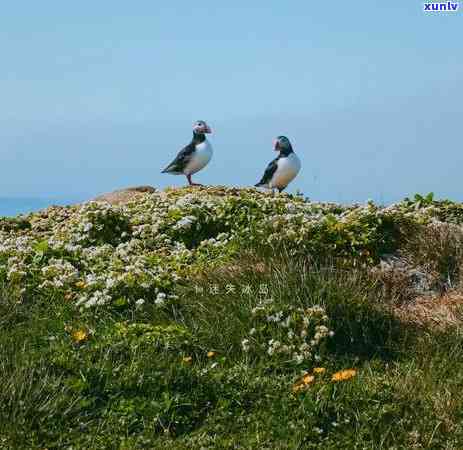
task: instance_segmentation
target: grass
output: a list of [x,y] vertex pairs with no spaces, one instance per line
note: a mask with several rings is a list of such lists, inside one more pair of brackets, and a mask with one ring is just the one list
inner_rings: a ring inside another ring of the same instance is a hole
[[[23,217],[0,221],[0,449],[347,449],[463,449],[463,345],[462,322],[463,204],[417,196],[384,209],[373,204],[345,206],[312,202],[285,194],[267,195],[254,190],[217,187],[155,191],[114,207],[104,202],[52,208]],[[352,374],[343,381],[338,373]]]
[[[432,332],[400,321],[377,281],[361,270],[340,270],[333,264],[310,264],[307,260],[279,256],[262,259],[255,253],[242,256],[237,269],[206,271],[197,275],[195,282],[182,288],[176,301],[161,309],[146,305],[136,308],[121,305],[82,312],[58,298],[41,302],[15,298],[13,293],[4,290],[0,304],[0,382],[0,448],[95,449],[287,448],[352,449],[428,448],[463,449],[463,335],[457,327]],[[334,334],[319,350],[320,360],[300,365],[270,358],[266,352],[243,352],[242,341],[253,325],[249,312],[262,296],[273,298],[280,309],[290,304],[306,308],[317,305],[324,307]],[[291,388],[303,370],[310,372],[318,364],[325,368],[305,390],[294,394]],[[333,372],[352,367],[358,372],[352,379],[336,383],[330,380]],[[81,341],[76,343],[72,333],[77,330],[83,332]],[[241,292],[243,286],[250,286],[251,294]]]

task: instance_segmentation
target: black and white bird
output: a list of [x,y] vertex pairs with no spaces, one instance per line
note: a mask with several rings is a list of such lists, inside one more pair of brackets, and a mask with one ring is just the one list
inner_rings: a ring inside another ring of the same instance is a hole
[[185,175],[190,185],[201,185],[193,182],[192,183],[191,176],[205,167],[211,159],[213,154],[213,150],[211,145],[205,135],[211,133],[211,130],[205,121],[200,120],[195,123],[193,127],[193,137],[191,142],[180,151],[176,157],[162,172],[177,175]]
[[279,155],[272,161],[268,165],[261,180],[254,186],[259,187],[265,187],[271,189],[276,189],[280,192],[284,190],[292,180],[296,177],[299,172],[301,167],[301,163],[298,157],[294,152],[288,138],[284,136],[278,136],[274,142],[274,150],[279,152]]

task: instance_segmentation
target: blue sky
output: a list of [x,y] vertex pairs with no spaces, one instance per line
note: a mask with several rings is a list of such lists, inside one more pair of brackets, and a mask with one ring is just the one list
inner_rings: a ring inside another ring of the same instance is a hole
[[244,186],[256,183],[273,154],[271,144],[274,135],[288,135],[304,165],[298,178],[292,183],[290,191],[298,189],[315,200],[363,201],[369,198],[389,202],[417,192],[435,191],[438,196],[463,200],[461,189],[463,92],[463,3],[458,13],[424,14],[422,2],[397,0],[364,2],[252,1],[214,2],[210,0],[161,2],[83,1],[73,4],[52,0],[31,3],[9,2],[2,6],[0,37],[2,73],[0,85],[0,196],[83,198],[129,185],[150,184],[159,187],[185,184],[185,178],[159,174],[162,168],[190,138],[192,121],[205,118],[215,131],[211,139],[216,153],[210,165],[195,177],[197,182]]

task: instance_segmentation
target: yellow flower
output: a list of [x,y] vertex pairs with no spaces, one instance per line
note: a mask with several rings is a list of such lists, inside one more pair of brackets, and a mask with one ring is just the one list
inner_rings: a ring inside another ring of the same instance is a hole
[[310,384],[314,382],[315,378],[313,375],[306,374],[294,383],[293,388],[292,387],[293,392],[298,392],[307,388]]
[[182,361],[186,364],[190,364],[192,363],[192,359],[194,359],[190,356],[186,356],[184,357],[183,357]]
[[326,372],[326,369],[322,367],[317,367],[313,369],[313,373],[320,374],[322,374]]
[[307,384],[311,384],[314,380],[314,376],[307,374],[305,375],[304,375],[302,379],[303,379],[304,384],[309,385]]
[[75,286],[82,289],[86,287],[86,283],[83,281],[79,281],[75,283]]
[[217,353],[214,351],[210,351],[207,353],[207,357],[210,358],[212,358],[216,356]]
[[75,343],[81,343],[87,340],[88,339],[88,335],[87,331],[83,329],[81,329],[74,331],[72,334],[72,339],[73,339]]
[[348,380],[352,378],[356,375],[357,371],[354,369],[348,369],[340,371],[339,371],[333,374],[331,379],[333,380],[331,381],[344,381]]

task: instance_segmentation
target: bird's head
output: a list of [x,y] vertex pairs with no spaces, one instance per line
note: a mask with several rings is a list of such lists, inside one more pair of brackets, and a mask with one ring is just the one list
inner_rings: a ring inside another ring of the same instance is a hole
[[278,136],[274,141],[273,146],[274,144],[274,150],[282,153],[287,154],[291,153],[293,150],[290,142],[288,138],[284,136]]
[[196,122],[195,123],[193,127],[193,132],[196,134],[208,134],[212,132],[210,128],[205,121],[200,120]]

